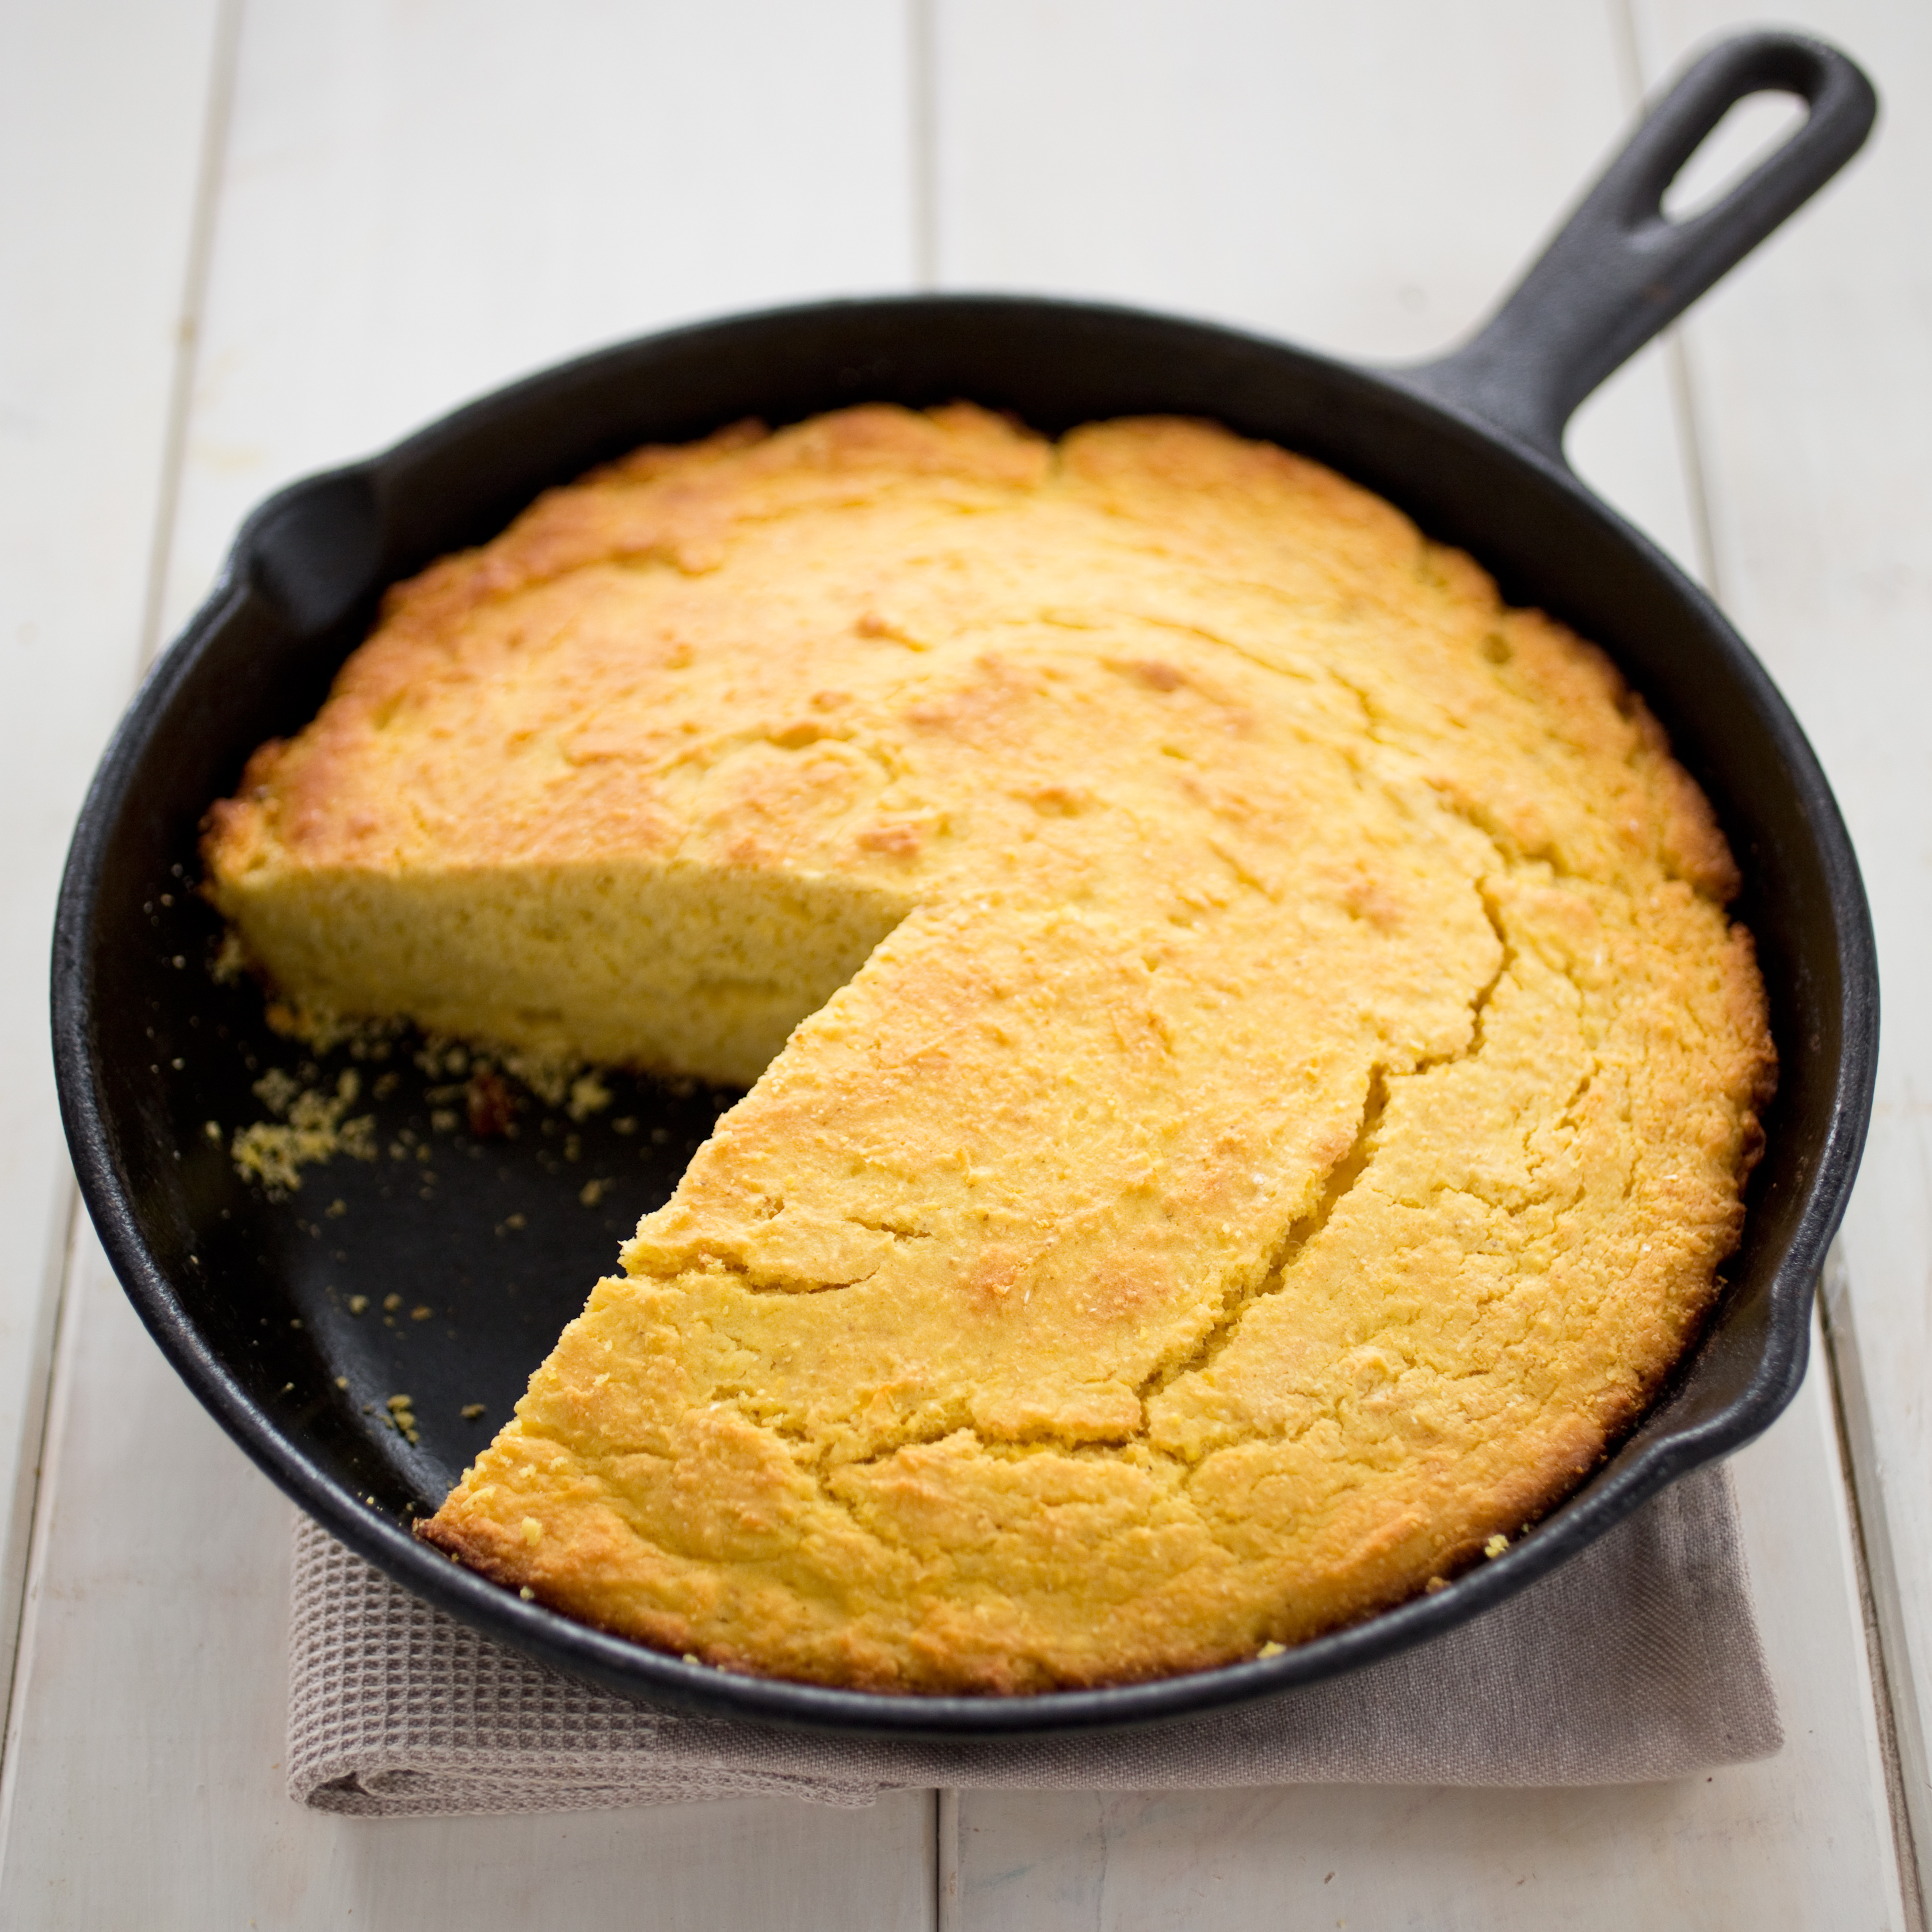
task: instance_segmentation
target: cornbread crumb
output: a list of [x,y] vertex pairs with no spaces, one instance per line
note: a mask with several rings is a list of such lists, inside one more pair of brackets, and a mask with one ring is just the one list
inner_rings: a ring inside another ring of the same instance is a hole
[[463,1419],[466,1420],[474,1420],[481,1418],[485,1412],[485,1406],[480,1402],[472,1402],[463,1406],[460,1412]]
[[386,1406],[391,1424],[412,1444],[418,1443],[420,1439],[411,1396],[399,1393],[388,1398]]
[[273,1070],[255,1084],[256,1094],[278,1114],[286,1113],[286,1122],[259,1122],[237,1131],[230,1145],[231,1160],[243,1178],[259,1179],[273,1196],[298,1190],[302,1166],[329,1161],[338,1151],[365,1162],[375,1157],[374,1116],[343,1118],[359,1095],[360,1078],[352,1068],[342,1072],[333,1095],[301,1088],[280,1070]]
[[586,1207],[596,1207],[611,1184],[608,1180],[599,1178],[588,1181],[579,1192],[580,1203]]
[[504,1069],[549,1106],[564,1106],[574,1076],[583,1064],[583,1056],[574,1052],[548,1046],[511,1047],[502,1054]]
[[1492,1559],[1501,1556],[1509,1546],[1509,1538],[1499,1532],[1490,1537],[1484,1546],[1484,1553],[1486,1557]]
[[571,1118],[580,1123],[609,1106],[613,1097],[610,1090],[598,1073],[592,1070],[575,1079],[571,1083],[567,1110]]
[[382,1306],[386,1312],[394,1312],[400,1309],[403,1299],[399,1292],[392,1292],[384,1297]]
[[282,1069],[272,1069],[253,1084],[253,1092],[278,1118],[284,1114],[302,1089],[300,1084]]
[[418,1305],[410,1310],[410,1316],[412,1321],[421,1322],[432,1318],[434,1310],[428,1305]]
[[369,1299],[365,1294],[357,1293],[349,1297],[346,1304],[350,1312],[353,1316],[359,1316],[365,1312],[369,1306]]
[[1277,1642],[1271,1640],[1263,1644],[1257,1653],[1258,1658],[1265,1660],[1286,1654],[1286,1646]]
[[210,976],[217,985],[226,985],[238,980],[247,969],[248,962],[246,952],[237,933],[231,928],[225,932],[210,964]]
[[432,1078],[440,1075],[460,1076],[468,1070],[470,1050],[464,1042],[432,1030],[412,1056],[419,1070]]

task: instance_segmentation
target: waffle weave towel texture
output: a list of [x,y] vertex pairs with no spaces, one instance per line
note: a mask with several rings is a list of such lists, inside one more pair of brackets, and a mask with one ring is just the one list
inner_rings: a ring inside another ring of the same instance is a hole
[[940,1786],[1135,1790],[1322,1784],[1568,1786],[1661,1780],[1772,1754],[1783,1737],[1758,1636],[1728,1474],[1720,1466],[1686,1478],[1568,1564],[1490,1612],[1428,1645],[1263,1703],[1120,1736],[948,1744],[844,1738],[656,1712],[566,1679],[474,1633],[392,1584],[304,1517],[296,1522],[291,1643],[290,1783],[292,1796],[318,1809],[372,1816],[541,1811],[782,1795],[842,1807],[869,1804],[883,1790]]

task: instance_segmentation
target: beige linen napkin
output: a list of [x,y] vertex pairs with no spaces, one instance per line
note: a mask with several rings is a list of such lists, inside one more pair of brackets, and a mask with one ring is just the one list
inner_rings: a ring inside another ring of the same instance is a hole
[[778,1794],[851,1807],[896,1787],[1163,1788],[1330,1783],[1536,1786],[1648,1782],[1772,1754],[1783,1738],[1759,1641],[1728,1474],[1720,1466],[1686,1478],[1570,1563],[1494,1610],[1424,1646],[1267,1702],[1121,1736],[950,1744],[843,1738],[656,1712],[565,1679],[472,1632],[397,1587],[304,1518],[297,1520],[291,1647],[290,1790],[297,1800],[320,1809],[369,1816],[548,1810]]

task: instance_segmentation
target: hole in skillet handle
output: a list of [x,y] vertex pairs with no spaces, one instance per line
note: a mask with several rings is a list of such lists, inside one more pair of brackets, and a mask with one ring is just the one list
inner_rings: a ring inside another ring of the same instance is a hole
[[1809,116],[1803,99],[1783,90],[1765,90],[1748,97],[1726,111],[1710,136],[1688,160],[1661,197],[1661,210],[1669,221],[1682,224],[1714,208],[1795,136]]
[[[1491,320],[1467,344],[1436,363],[1396,374],[1400,380],[1560,466],[1563,431],[1576,409],[1601,382],[1753,250],[1844,165],[1864,143],[1876,118],[1877,95],[1864,72],[1837,48],[1799,34],[1758,32],[1725,40],[1694,62],[1655,104]],[[1664,208],[1666,194],[1735,106],[1766,92],[1797,96],[1809,110],[1802,124],[1708,206],[1674,219]]]

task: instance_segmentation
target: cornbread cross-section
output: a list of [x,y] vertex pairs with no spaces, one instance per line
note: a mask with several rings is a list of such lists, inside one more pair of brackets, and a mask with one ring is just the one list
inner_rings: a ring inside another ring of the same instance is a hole
[[541,500],[498,539],[401,584],[310,727],[260,752],[207,835],[208,890],[299,1025],[374,1014],[523,1049],[752,1084],[590,1295],[508,1423],[421,1533],[480,1570],[590,1623],[730,1668],[872,1688],[1008,1693],[1145,1678],[1234,1660],[1358,1618],[1452,1573],[1564,1494],[1642,1409],[1694,1332],[1736,1238],[1774,1063],[1749,936],[1726,918],[1734,868],[1706,803],[1606,658],[1540,614],[1504,608],[1481,570],[1325,469],[1203,424],[1156,418],[1092,424],[1056,443],[961,405],[922,415],[880,406],[636,455]]

